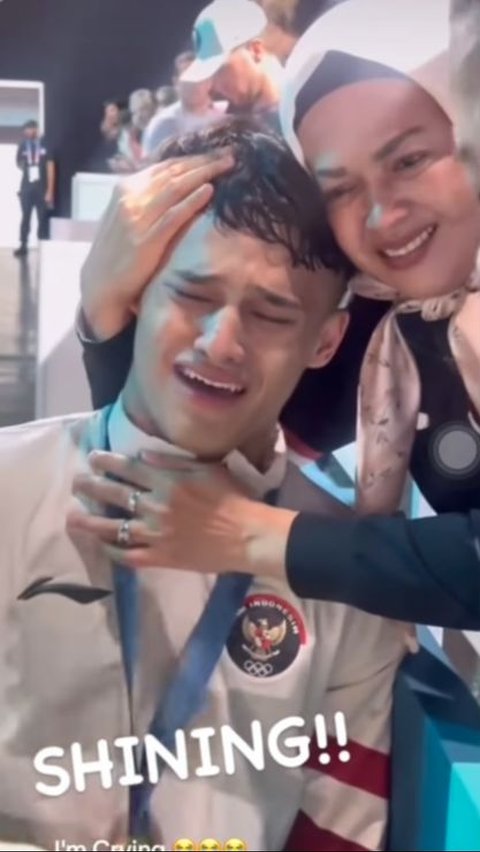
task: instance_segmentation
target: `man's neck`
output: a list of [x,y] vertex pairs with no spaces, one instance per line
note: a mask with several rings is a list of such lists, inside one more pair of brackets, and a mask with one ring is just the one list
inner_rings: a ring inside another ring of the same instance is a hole
[[[273,462],[277,433],[276,424],[251,436],[243,445],[231,450],[237,449],[254,468],[260,473],[266,473]],[[147,435],[157,438],[171,444],[169,437],[162,433],[141,402],[131,382],[129,380],[122,395],[122,401],[126,416],[136,427]],[[226,456],[204,458],[197,456],[200,461],[217,462],[222,462]],[[191,453],[191,450],[187,445],[178,448]]]

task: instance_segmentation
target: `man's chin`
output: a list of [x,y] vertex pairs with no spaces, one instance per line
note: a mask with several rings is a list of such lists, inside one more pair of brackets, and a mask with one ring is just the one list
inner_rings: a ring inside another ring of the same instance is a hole
[[186,452],[202,461],[210,462],[214,463],[222,460],[231,452],[237,448],[235,442],[214,442],[212,434],[206,435],[202,441],[202,435],[198,435],[198,429],[196,435],[191,432],[178,432],[176,438],[173,442],[177,448]]

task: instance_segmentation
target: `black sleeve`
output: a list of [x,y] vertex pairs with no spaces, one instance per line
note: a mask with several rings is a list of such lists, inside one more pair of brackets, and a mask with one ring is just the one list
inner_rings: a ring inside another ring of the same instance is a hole
[[460,629],[480,630],[480,510],[466,514],[448,514],[410,521],[399,515],[388,517],[373,516],[349,521],[337,521],[308,514],[300,514],[293,524],[287,549],[287,573],[291,587],[299,597],[328,600],[348,604],[371,613],[399,620]]
[[56,163],[57,159],[56,151],[49,145],[45,145],[44,148],[46,152],[45,157],[46,162],[51,162]]
[[24,156],[23,158],[24,150],[24,145],[22,141],[18,146],[17,148],[16,155],[16,163],[18,168],[22,169],[24,166]]
[[282,412],[282,425],[308,446],[322,453],[330,452],[355,440],[357,399],[360,370],[368,343],[374,330],[388,309],[389,303],[355,297],[349,307],[350,321],[344,340],[332,361],[320,370],[307,370],[304,374]]
[[94,409],[99,409],[114,402],[125,385],[131,364],[136,323],[134,321],[115,337],[102,342],[95,341],[88,333],[84,320],[83,323],[77,322],[77,333],[83,349],[83,358],[91,393],[92,402]]

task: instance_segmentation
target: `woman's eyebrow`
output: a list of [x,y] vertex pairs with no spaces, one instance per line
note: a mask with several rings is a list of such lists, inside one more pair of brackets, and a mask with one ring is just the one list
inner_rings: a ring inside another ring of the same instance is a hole
[[393,153],[401,144],[412,136],[417,135],[423,132],[425,128],[420,126],[417,126],[410,128],[395,136],[387,142],[375,153],[373,158],[376,162],[384,159]]

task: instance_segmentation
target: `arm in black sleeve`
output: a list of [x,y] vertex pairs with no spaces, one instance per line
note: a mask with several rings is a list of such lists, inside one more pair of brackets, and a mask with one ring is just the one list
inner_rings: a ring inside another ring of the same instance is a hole
[[16,164],[18,168],[22,169],[24,165],[24,143],[22,142],[18,145],[16,153]]
[[480,630],[480,510],[465,514],[447,514],[425,519],[407,520],[403,516],[385,517],[376,516],[348,521],[321,518],[317,515],[301,514],[294,521],[287,548],[287,573],[292,590],[300,597],[327,600],[348,604],[371,613],[398,620],[463,629]]
[[80,313],[77,323],[77,333],[83,349],[83,358],[91,393],[93,408],[98,409],[114,402],[125,385],[132,360],[136,322],[132,322],[116,336],[106,341],[96,341],[85,319]]

